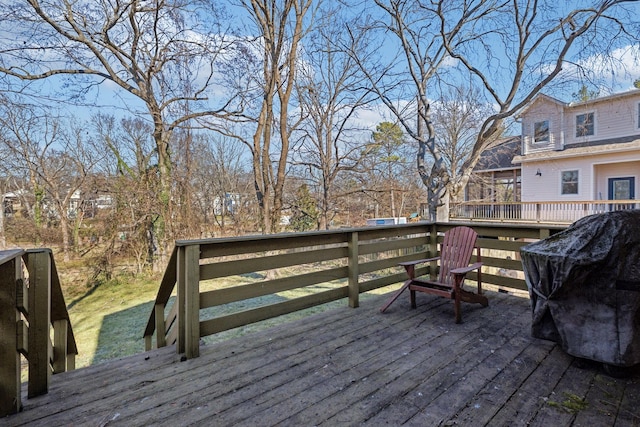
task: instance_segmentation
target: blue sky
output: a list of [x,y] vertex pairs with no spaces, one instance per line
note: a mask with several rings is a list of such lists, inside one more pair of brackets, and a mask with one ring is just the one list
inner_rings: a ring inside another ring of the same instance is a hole
[[[589,71],[589,75],[584,75],[584,83],[588,85],[590,89],[599,90],[603,95],[631,89],[634,80],[640,78],[640,67],[636,61],[640,54],[638,47],[625,45],[615,46],[616,40],[611,40],[611,44],[615,47],[614,55],[618,58],[614,61],[605,61],[596,54],[577,62]],[[111,111],[118,115],[132,112],[138,112],[144,116],[148,114],[142,102],[109,81],[105,81],[88,92],[85,99],[86,105],[75,107],[63,104],[54,100],[50,101],[51,105],[67,110],[73,115],[82,119],[88,119],[97,112]],[[43,94],[49,94],[54,99],[62,95],[69,84],[73,85],[73,80],[58,78],[53,78],[46,81],[32,84],[40,87],[39,92]],[[575,80],[572,84],[564,85],[555,84],[542,91],[564,101],[569,101],[572,93],[576,92],[580,85],[580,80]],[[373,110],[362,111],[358,118],[361,123],[368,124],[371,129],[382,120],[393,120],[382,108],[377,111]],[[563,71],[564,76],[581,77],[574,71],[578,68],[572,64],[566,64]],[[572,7],[578,4],[588,4],[592,2],[576,1],[561,2],[559,6]],[[637,10],[636,16],[640,16],[640,1],[627,5]],[[509,60],[497,50],[494,54],[503,61]],[[371,2],[359,3],[371,11]],[[233,13],[239,14],[241,10],[237,8],[232,8]],[[390,55],[390,52],[381,52],[383,56]],[[97,106],[93,108],[86,107],[93,104]],[[0,0],[0,4],[6,1]],[[386,46],[391,46],[392,42]]]

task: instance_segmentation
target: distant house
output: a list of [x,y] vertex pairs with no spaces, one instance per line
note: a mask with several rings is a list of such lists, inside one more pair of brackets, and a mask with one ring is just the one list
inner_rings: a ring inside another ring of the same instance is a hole
[[454,207],[451,217],[462,219],[548,221],[553,222],[572,222],[586,215],[625,208],[640,208],[640,199],[637,188],[640,177],[640,89],[580,102],[565,103],[547,95],[538,95],[518,115],[522,125],[522,136],[498,141],[484,152],[466,189],[465,202]]
[[521,173],[520,164],[513,162],[514,157],[521,153],[521,136],[514,136],[501,139],[492,144],[482,153],[478,162],[474,168],[473,173],[466,188],[465,197],[466,201],[490,203],[495,202],[520,202],[521,184]]
[[25,209],[24,208],[21,201],[21,197],[23,196],[24,192],[23,190],[18,190],[16,191],[10,192],[2,194],[3,208],[4,215],[8,216],[12,216],[19,212]]
[[640,175],[640,89],[580,102],[565,103],[546,95],[538,95],[519,115],[522,125],[522,154],[514,157],[513,162],[520,165],[522,176],[521,198],[523,202],[547,201],[564,202],[607,200],[637,200],[638,194],[636,188]]

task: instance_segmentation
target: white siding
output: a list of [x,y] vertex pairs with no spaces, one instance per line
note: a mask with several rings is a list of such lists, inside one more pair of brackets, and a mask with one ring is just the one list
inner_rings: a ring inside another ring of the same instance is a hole
[[[568,148],[569,144],[600,140],[605,140],[625,136],[636,135],[640,133],[638,126],[638,103],[640,103],[640,93],[636,96],[632,96],[620,99],[614,98],[604,102],[597,102],[566,108],[564,124],[566,130],[565,135],[565,142]],[[595,134],[590,136],[576,137],[576,116],[589,112],[594,112],[595,118]]]
[[[522,165],[522,201],[526,202],[541,201],[563,201],[568,202],[575,201],[590,200],[592,196],[591,191],[593,178],[591,162],[589,158],[582,157],[552,161],[526,163]],[[571,170],[579,170],[578,194],[561,194],[561,172]],[[541,176],[536,175],[538,169],[541,171]]]
[[[640,159],[637,153],[631,157],[636,158],[631,162],[628,153],[619,153],[617,154],[603,154],[599,156],[584,156],[551,160],[546,160],[542,162],[528,162],[522,164],[522,202],[549,201],[561,201],[568,202],[607,199],[608,183],[609,178],[636,176],[636,199],[640,199],[639,195],[640,177]],[[561,194],[561,171],[578,170],[579,174],[578,194],[565,195]],[[539,168],[541,176],[536,175]]]

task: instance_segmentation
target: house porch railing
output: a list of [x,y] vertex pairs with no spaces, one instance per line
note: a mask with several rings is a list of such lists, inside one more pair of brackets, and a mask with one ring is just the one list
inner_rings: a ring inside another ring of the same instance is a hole
[[[397,265],[401,262],[436,256],[444,232],[458,223],[419,223],[331,231],[184,241],[177,242],[164,276],[144,333],[146,349],[176,344],[176,352],[191,358],[198,356],[200,338],[220,332],[344,298],[352,308],[358,307],[360,294],[406,280],[404,270]],[[505,288],[526,289],[518,253],[521,246],[562,230],[563,226],[534,224],[513,225],[473,223],[473,227],[479,235],[478,243],[484,265],[482,272],[483,283]],[[435,264],[418,269],[417,274],[435,274]],[[297,296],[283,296],[282,291],[295,291]],[[468,280],[475,280],[477,276],[471,273]]]
[[471,221],[533,222],[546,223],[569,224],[585,216],[624,209],[640,209],[640,200],[600,200],[598,201],[546,202],[518,202],[504,203],[468,202],[452,205],[450,212],[450,219],[454,220]]

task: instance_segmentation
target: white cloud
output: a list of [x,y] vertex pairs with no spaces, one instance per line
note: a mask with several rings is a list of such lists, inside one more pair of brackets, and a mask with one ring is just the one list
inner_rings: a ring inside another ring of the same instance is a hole
[[633,87],[633,82],[640,77],[640,45],[627,45],[614,50],[610,53],[593,55],[576,63],[566,63],[561,74],[566,78],[579,78],[582,76],[586,77],[589,81],[596,84],[600,87],[602,92],[616,92],[628,90]]

